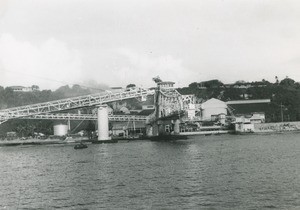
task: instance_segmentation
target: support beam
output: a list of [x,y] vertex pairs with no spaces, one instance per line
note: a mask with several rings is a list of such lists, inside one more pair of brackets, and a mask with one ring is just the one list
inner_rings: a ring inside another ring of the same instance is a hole
[[[45,114],[35,115],[22,117],[22,119],[41,119],[60,120],[97,120],[97,115],[87,114],[83,114],[63,113],[47,113]],[[148,116],[138,115],[110,115],[109,117],[109,121],[118,121],[122,122],[133,121],[146,121],[148,118]]]

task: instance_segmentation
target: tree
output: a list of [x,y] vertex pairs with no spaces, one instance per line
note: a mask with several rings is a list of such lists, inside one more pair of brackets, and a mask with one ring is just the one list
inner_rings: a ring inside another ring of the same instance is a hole
[[198,89],[198,83],[196,82],[192,82],[194,83],[189,84],[189,88],[190,88],[194,90]]
[[39,86],[35,85],[32,85],[31,87],[33,91],[39,91]]
[[276,82],[274,83],[279,84],[279,81],[278,76],[275,76],[275,78]]
[[152,79],[155,83],[162,82],[162,81],[159,76],[157,76]]
[[135,88],[137,86],[134,84],[128,84],[126,87],[127,89],[131,88]]
[[286,78],[281,81],[280,80],[280,85],[287,87],[294,87],[295,81],[294,80],[287,77]]
[[241,84],[245,84],[247,82],[243,80],[239,80],[237,81],[233,84],[238,84],[236,85]]
[[223,84],[221,81],[220,81],[216,79],[215,80],[211,80],[203,82],[201,83],[207,88],[219,88],[224,85]]
[[262,79],[262,84],[268,85],[272,84],[270,82],[264,79]]

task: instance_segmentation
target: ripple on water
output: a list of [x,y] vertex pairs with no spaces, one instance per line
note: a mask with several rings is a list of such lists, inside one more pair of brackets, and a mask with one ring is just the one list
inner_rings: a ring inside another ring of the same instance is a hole
[[139,141],[126,144],[102,145],[91,145],[87,150],[78,152],[68,146],[46,146],[1,148],[0,159],[1,174],[0,179],[0,208],[14,209],[18,208],[23,209],[50,209],[54,208],[69,209],[176,209],[294,209],[299,207],[300,183],[299,171],[296,167],[300,161],[299,151],[300,145],[299,134],[285,134],[278,136],[274,135],[254,136],[233,136],[227,135],[207,138],[195,137],[185,142],[157,142]]

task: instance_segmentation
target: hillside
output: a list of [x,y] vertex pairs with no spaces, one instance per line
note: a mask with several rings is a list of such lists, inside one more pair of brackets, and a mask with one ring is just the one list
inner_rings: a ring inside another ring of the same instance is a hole
[[238,81],[233,84],[224,84],[220,81],[216,80],[212,80],[208,81],[191,83],[188,87],[179,88],[178,91],[182,94],[195,94],[200,100],[204,101],[210,98],[217,98],[223,101],[252,99],[271,99],[271,103],[267,105],[250,105],[242,107],[244,113],[250,113],[256,111],[264,111],[266,114],[266,120],[269,122],[276,122],[281,121],[281,110],[283,114],[284,121],[300,121],[300,84],[287,77],[279,82],[271,83],[264,80],[256,82],[248,82]]
[[[262,111],[266,113],[266,122],[276,122],[281,121],[281,111],[283,115],[284,121],[300,121],[300,84],[289,78],[285,78],[285,79],[271,83],[264,80],[256,82],[248,82],[238,81],[233,84],[224,84],[218,80],[212,80],[208,81],[191,83],[188,87],[179,88],[178,91],[182,94],[195,94],[199,99],[199,101],[205,101],[211,98],[217,98],[223,101],[250,99],[271,99],[271,103],[267,105],[253,105],[244,106],[239,108],[244,113],[248,113]],[[28,92],[15,92],[9,88],[4,88],[0,86],[0,109],[2,109],[36,103],[89,94],[95,91],[80,87],[78,84],[71,87],[67,86],[63,86],[56,90],[55,91],[47,90]],[[38,131],[49,135],[53,133],[53,122],[49,120],[45,120],[41,121],[37,120],[20,120],[8,121],[0,126],[0,135],[4,135],[8,131],[16,131],[20,136],[25,135],[30,135],[34,132]],[[125,107],[130,110],[141,109],[141,104],[136,98],[108,104],[113,108],[116,113],[120,113],[121,108]],[[82,113],[91,111],[89,109],[85,109]],[[233,110],[237,107],[232,106]]]
[[[61,99],[66,98],[73,97],[95,93],[96,89],[90,89],[82,87],[78,85],[73,85],[71,88],[67,85],[61,87],[54,91],[48,90],[37,91],[27,92],[22,92],[14,91],[10,88],[4,88],[0,86],[0,109],[4,109],[19,106]],[[32,136],[34,132],[40,132],[49,135],[53,134],[53,121],[49,120],[34,120],[14,119],[16,120],[11,120],[0,125],[0,136],[4,136],[8,131],[15,131],[21,136]],[[122,114],[121,109],[125,107],[130,110],[141,109],[141,103],[136,99],[129,99],[120,101],[109,103],[109,106],[113,108],[115,113]],[[94,122],[84,123],[80,121],[77,122],[75,121],[71,124],[80,124],[80,128],[79,126],[78,129],[84,129],[84,127],[87,127]],[[89,108],[84,108],[80,110],[83,113],[90,113],[93,111]],[[70,110],[70,112],[78,112],[75,110]]]

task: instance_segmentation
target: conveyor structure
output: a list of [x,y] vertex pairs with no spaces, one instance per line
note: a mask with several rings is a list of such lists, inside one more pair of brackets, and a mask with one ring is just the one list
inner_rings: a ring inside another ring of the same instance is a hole
[[[97,115],[93,114],[82,114],[62,113],[45,113],[47,114],[33,115],[23,117],[23,119],[41,119],[60,120],[97,120]],[[109,118],[109,121],[118,121],[122,122],[131,121],[145,121],[147,120],[147,116],[137,115],[111,115],[107,118]]]
[[[135,89],[127,90],[122,92],[110,93],[102,93],[76,97],[58,100],[41,103],[23,106],[6,109],[0,110],[0,124],[8,120],[18,118],[31,117],[37,119],[46,119],[42,117],[51,115],[44,115],[50,113],[73,109],[78,109],[78,108],[94,106],[116,101],[132,98],[141,98],[141,100],[145,100],[147,95],[153,95],[155,91],[146,89],[137,88]],[[54,115],[52,115],[52,116],[54,120]],[[85,116],[88,118],[89,116]]]

